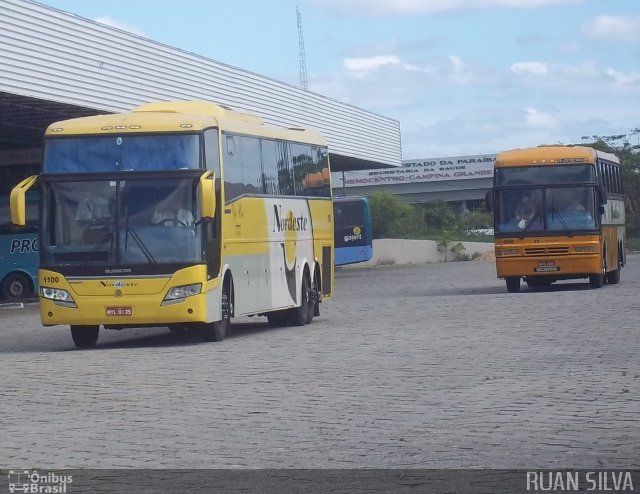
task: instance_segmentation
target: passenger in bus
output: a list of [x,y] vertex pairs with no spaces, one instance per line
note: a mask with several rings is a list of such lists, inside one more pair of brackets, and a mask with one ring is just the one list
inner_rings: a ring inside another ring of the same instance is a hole
[[158,204],[152,216],[151,221],[154,225],[190,227],[194,226],[194,217],[190,210],[186,208],[178,198],[178,196],[174,193],[165,200]]

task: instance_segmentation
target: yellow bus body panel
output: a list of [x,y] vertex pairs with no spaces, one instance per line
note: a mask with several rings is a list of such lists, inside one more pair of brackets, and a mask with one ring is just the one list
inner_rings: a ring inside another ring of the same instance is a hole
[[323,261],[322,257],[323,249],[330,248],[331,252],[330,281],[330,286],[322,286],[321,295],[322,300],[327,300],[333,298],[334,288],[334,227],[333,206],[331,201],[323,200],[309,200],[309,206],[314,223],[314,251],[316,254],[316,261],[320,263],[320,272],[322,277],[323,269]]

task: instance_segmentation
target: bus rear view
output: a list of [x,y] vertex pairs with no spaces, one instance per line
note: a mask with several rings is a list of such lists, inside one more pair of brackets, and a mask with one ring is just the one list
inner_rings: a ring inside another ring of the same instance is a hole
[[614,155],[579,146],[541,146],[536,148],[507,151],[498,155],[495,166],[494,185],[490,198],[494,211],[497,277],[505,279],[508,292],[519,292],[522,277],[530,287],[545,287],[558,280],[588,278],[592,287],[599,288],[605,280],[612,284],[619,282],[620,270],[624,263],[624,207],[618,160]]
[[372,225],[370,209],[367,198],[359,196],[334,197],[334,213],[335,221],[334,225],[335,245],[335,265],[339,266],[365,262],[371,259],[373,254],[372,243]]

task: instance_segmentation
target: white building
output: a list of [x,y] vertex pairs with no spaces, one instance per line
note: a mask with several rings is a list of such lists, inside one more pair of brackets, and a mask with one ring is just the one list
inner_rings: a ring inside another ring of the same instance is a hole
[[268,124],[319,128],[327,138],[333,170],[348,170],[386,166],[399,166],[401,162],[400,122],[312,92],[219,62],[28,0],[0,0],[0,113],[0,162],[11,162],[11,156],[37,156],[44,129],[53,121],[99,113],[126,111],[144,102],[163,100],[207,100],[257,114]]

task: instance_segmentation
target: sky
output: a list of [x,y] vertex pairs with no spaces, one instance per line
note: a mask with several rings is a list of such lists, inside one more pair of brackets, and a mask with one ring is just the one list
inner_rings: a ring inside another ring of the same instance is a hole
[[507,149],[557,143],[572,144],[583,142],[583,136],[624,134],[640,126],[640,0],[170,0],[112,0],[108,2],[76,0],[38,0],[44,4],[120,28],[193,53],[300,87],[300,59],[296,7],[301,12],[309,90],[400,121],[403,160],[494,153]]

